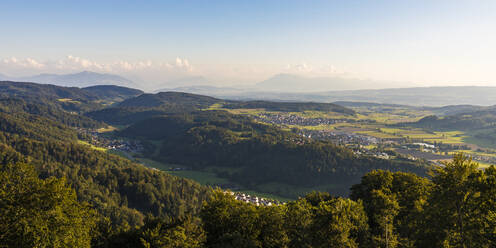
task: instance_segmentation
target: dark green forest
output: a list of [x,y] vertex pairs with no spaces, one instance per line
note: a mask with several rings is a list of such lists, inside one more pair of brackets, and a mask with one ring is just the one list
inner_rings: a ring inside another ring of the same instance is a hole
[[365,175],[359,184],[353,185],[351,199],[335,197],[327,193],[315,192],[297,200],[276,206],[258,206],[238,201],[227,192],[218,190],[212,192],[196,214],[179,217],[156,217],[149,215],[143,220],[144,224],[131,228],[114,228],[107,217],[94,211],[92,205],[76,199],[76,194],[63,179],[49,178],[39,180],[31,166],[20,163],[2,165],[0,172],[0,232],[0,242],[7,247],[308,247],[494,247],[496,240],[495,202],[496,188],[496,168],[492,166],[483,171],[477,169],[477,164],[460,154],[451,162],[433,171],[431,180],[422,178],[410,173],[380,171],[373,171]]

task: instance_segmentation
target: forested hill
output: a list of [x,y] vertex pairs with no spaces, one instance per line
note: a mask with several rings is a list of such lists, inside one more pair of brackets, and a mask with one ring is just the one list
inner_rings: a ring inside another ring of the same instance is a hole
[[97,120],[116,125],[127,125],[156,116],[175,113],[184,113],[207,109],[215,105],[221,107],[230,109],[257,108],[265,109],[269,111],[295,112],[306,111],[324,111],[352,115],[356,114],[353,110],[335,104],[327,103],[299,102],[281,102],[259,101],[243,101],[223,100],[207,96],[178,92],[162,92],[155,94],[145,94],[132,98],[126,100],[113,107],[87,113],[87,116]]
[[65,87],[47,84],[41,84],[25,82],[0,81],[0,97],[10,97],[26,98],[45,99],[77,102],[85,104],[92,103],[96,101],[112,102],[125,100],[126,99],[137,96],[143,93],[142,91],[134,89],[118,86],[105,85],[103,86],[94,86],[85,88],[69,87]]
[[5,97],[29,97],[51,99],[69,99],[81,101],[92,101],[100,99],[95,95],[82,89],[75,87],[64,87],[46,84],[38,84],[34,83],[22,82],[0,81],[0,96]]
[[[268,183],[275,183],[308,187],[315,187],[321,185],[328,185],[326,189],[335,194],[346,195],[350,186],[359,180],[361,176],[371,170],[378,169],[385,169],[393,171],[405,171],[414,172],[420,175],[425,175],[427,167],[420,162],[413,162],[405,159],[387,160],[371,157],[357,156],[349,149],[327,142],[311,140],[289,132],[268,125],[257,123],[248,117],[230,114],[223,111],[201,111],[188,114],[183,113],[156,117],[147,119],[130,126],[119,134],[146,141],[159,141],[161,146],[153,148],[153,142],[147,156],[159,161],[186,165],[198,170],[213,166],[226,168],[223,176],[246,186],[251,187]],[[296,195],[286,195],[291,198]]]
[[138,96],[144,93],[143,91],[136,89],[119,86],[111,85],[96,85],[98,86],[93,86],[82,88],[84,91],[88,91],[102,99],[116,102],[120,102],[127,99]]
[[140,96],[133,98],[127,100],[120,103],[118,107],[125,107],[146,108],[159,107],[165,105],[173,105],[182,106],[186,108],[193,109],[198,109],[207,108],[212,105],[216,103],[222,102],[222,100],[207,96],[178,92],[161,92],[156,94],[144,94]]
[[253,109],[258,109],[262,108],[268,111],[294,112],[309,111],[322,111],[331,112],[342,113],[350,115],[354,115],[356,113],[352,110],[336,104],[330,103],[303,102],[281,102],[259,101],[229,101],[224,107],[232,109],[238,109],[242,108]]
[[416,122],[401,124],[403,125],[423,128],[433,130],[474,130],[481,129],[492,128],[496,127],[496,107],[489,107],[481,110],[464,112],[456,114],[441,117],[435,116],[428,116],[423,118]]
[[9,164],[16,163],[28,163],[35,167],[41,178],[48,178],[54,176],[58,178],[65,177],[68,183],[76,192],[78,201],[90,203],[104,221],[108,217],[110,227],[115,231],[123,230],[142,225],[147,215],[165,218],[178,218],[198,212],[203,201],[208,195],[209,189],[191,181],[175,177],[163,172],[150,169],[115,155],[93,149],[89,146],[78,143],[78,135],[75,129],[69,127],[56,120],[56,118],[44,117],[44,111],[40,113],[21,111],[26,105],[19,104],[20,107],[13,111],[1,111],[9,106],[0,105],[0,172]]

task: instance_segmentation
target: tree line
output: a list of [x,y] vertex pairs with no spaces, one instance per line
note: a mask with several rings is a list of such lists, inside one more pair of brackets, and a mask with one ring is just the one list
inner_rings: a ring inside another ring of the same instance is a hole
[[77,200],[75,192],[67,184],[64,178],[38,179],[32,167],[22,163],[3,165],[0,170],[0,244],[9,247],[189,247],[193,248],[212,247],[361,247],[494,247],[496,243],[496,168],[492,166],[484,170],[479,170],[478,165],[462,154],[457,154],[453,160],[433,170],[429,180],[410,173],[375,170],[363,176],[361,182],[352,187],[350,198],[337,197],[321,192],[313,192],[300,199],[276,206],[258,206],[236,200],[230,193],[219,190],[214,191],[204,203],[198,213],[179,217],[158,217],[150,215],[145,218],[143,225],[133,228],[113,230],[106,217],[93,210],[91,205]]

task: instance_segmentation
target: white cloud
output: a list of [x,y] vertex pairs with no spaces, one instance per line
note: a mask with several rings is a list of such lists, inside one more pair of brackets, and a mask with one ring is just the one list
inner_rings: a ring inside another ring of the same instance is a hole
[[20,59],[15,58],[17,57],[10,57],[12,58],[8,58],[1,60],[1,64],[8,66],[15,67],[30,68],[37,69],[45,67],[45,64],[39,62],[34,59],[30,58]]
[[49,73],[59,73],[83,70],[112,73],[130,73],[143,71],[152,72],[166,72],[171,73],[176,72],[185,73],[193,71],[193,67],[187,59],[177,57],[174,62],[154,62],[150,60],[138,61],[129,61],[121,60],[104,63],[95,61],[89,59],[71,55],[69,55],[63,58],[53,61],[48,61],[40,62],[31,58],[19,59],[15,57],[0,59],[0,68],[4,72],[18,72],[29,71],[32,73],[44,72]]
[[347,73],[345,71],[334,66],[329,64],[319,65],[314,65],[303,62],[304,63],[294,64],[289,64],[285,67],[283,71],[286,73],[303,74],[317,76],[332,76],[343,75]]

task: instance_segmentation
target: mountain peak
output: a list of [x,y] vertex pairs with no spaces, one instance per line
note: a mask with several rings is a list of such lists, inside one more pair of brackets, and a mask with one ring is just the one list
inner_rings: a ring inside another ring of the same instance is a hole
[[277,74],[261,82],[256,85],[259,90],[285,92],[307,92],[336,91],[347,90],[366,89],[387,88],[392,82],[384,82],[340,77],[336,76],[320,77],[310,77],[294,74],[283,73],[281,74]]
[[52,84],[61,86],[76,87],[85,87],[97,85],[118,85],[123,86],[134,87],[135,85],[132,81],[128,79],[121,76],[112,74],[100,73],[89,71],[83,71],[78,73],[66,74],[53,74],[45,73],[27,77],[11,78],[9,79],[15,81],[31,82],[48,84]]

